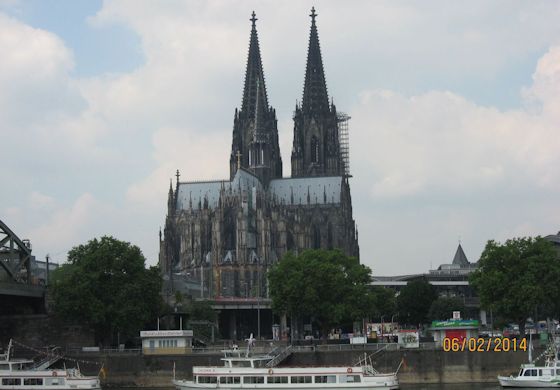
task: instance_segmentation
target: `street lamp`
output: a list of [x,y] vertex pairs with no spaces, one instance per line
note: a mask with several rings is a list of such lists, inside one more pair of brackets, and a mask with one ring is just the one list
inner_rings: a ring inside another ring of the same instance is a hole
[[382,315],[381,318],[381,332],[382,342],[383,342],[384,322],[383,322],[385,315]]

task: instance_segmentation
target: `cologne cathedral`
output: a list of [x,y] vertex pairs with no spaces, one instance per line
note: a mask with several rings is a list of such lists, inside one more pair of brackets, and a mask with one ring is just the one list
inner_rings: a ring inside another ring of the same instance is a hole
[[303,98],[295,108],[293,140],[291,159],[291,177],[283,177],[283,166],[279,145],[276,112],[268,100],[254,13],[251,19],[252,24],[241,107],[235,110],[229,166],[230,178],[224,180],[183,182],[177,170],[175,186],[169,185],[168,208],[163,237],[160,232],[160,266],[164,276],[188,275],[198,281],[202,297],[217,300],[225,298],[265,299],[268,295],[266,277],[267,270],[289,251],[297,253],[309,248],[339,248],[348,255],[359,257],[358,237],[353,217],[349,182],[347,116],[338,112],[328,96],[316,22],[317,13],[312,9]]

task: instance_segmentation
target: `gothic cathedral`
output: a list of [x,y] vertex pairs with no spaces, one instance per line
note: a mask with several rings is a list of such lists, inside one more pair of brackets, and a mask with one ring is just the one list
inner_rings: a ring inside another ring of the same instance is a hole
[[279,146],[276,111],[269,105],[254,14],[251,20],[252,24],[241,109],[235,111],[233,130],[229,180],[197,182],[181,182],[178,171],[175,188],[170,184],[168,199],[168,208],[163,238],[160,233],[160,266],[164,275],[188,275],[199,281],[203,297],[218,299],[223,297],[244,298],[267,297],[266,273],[287,251],[300,252],[309,248],[339,248],[349,255],[359,257],[358,237],[352,213],[347,150],[344,140],[347,116],[337,112],[334,104],[329,102],[316,22],[316,15],[314,8],[311,14],[311,23],[302,104],[296,105],[291,160],[291,178],[283,177],[282,160]]

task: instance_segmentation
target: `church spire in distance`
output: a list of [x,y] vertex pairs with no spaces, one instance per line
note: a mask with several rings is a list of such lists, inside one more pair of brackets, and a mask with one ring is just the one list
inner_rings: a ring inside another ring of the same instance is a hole
[[341,176],[344,168],[340,153],[339,130],[337,113],[334,104],[329,104],[327,89],[316,22],[317,14],[313,6],[310,13],[311,21],[303,94],[302,106],[296,105],[294,116],[294,134],[291,161],[292,177],[319,176]]
[[235,112],[231,155],[230,156],[230,176],[232,180],[238,169],[243,168],[249,170],[259,178],[264,185],[274,178],[282,177],[282,162],[280,154],[278,139],[277,122],[275,110],[269,106],[256,25],[257,18],[253,10],[250,20],[251,24],[251,29],[243,92],[241,109]]
[[314,112],[318,113],[328,111],[329,107],[329,103],[320,46],[316,22],[316,18],[318,15],[313,7],[309,16],[311,17],[311,28],[310,32],[304,88],[302,107],[303,112]]
[[252,25],[246,71],[241,111],[254,118],[256,112],[257,100],[261,109],[268,109],[268,103],[260,50],[256,26],[257,17],[253,10],[251,19]]

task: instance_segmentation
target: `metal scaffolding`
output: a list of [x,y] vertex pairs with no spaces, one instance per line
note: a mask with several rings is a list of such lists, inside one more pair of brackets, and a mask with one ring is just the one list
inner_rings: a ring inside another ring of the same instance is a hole
[[337,115],[338,127],[338,131],[340,150],[340,154],[342,165],[343,163],[345,177],[346,176],[350,177],[349,148],[349,138],[348,121],[352,118],[345,113],[339,112]]

